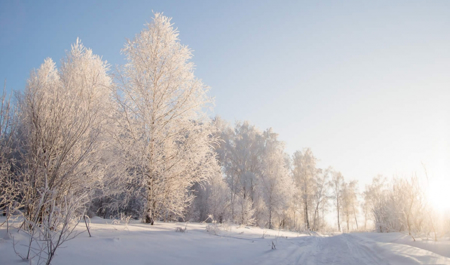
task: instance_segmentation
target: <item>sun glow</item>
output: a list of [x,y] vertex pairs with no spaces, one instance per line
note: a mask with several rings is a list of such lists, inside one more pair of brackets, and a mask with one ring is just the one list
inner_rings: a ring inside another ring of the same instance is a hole
[[437,180],[431,182],[428,188],[427,195],[428,195],[428,199],[432,206],[437,210],[442,212],[445,211],[449,211],[450,209],[450,180]]

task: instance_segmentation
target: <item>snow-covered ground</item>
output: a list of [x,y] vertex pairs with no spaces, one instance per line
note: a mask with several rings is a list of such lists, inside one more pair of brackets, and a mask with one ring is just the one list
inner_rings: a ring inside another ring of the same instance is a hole
[[[309,235],[283,231],[267,230],[251,227],[224,226],[214,232],[206,232],[208,224],[188,223],[186,233],[175,232],[177,227],[185,227],[185,223],[157,223],[152,226],[133,221],[129,225],[119,224],[111,224],[111,220],[104,220],[100,218],[93,218],[91,226],[93,236],[91,239],[86,232],[66,243],[64,248],[58,249],[57,256],[52,263],[53,265],[86,264],[224,264],[347,264],[450,264],[450,243],[448,239],[439,242],[425,241],[413,242],[411,238],[399,233],[380,234],[376,233],[359,233],[328,235]],[[5,225],[0,230],[0,264],[25,264],[14,252],[12,240],[7,236]],[[25,247],[18,246],[19,251],[25,251]],[[277,248],[272,251],[272,241]],[[85,227],[80,224],[80,231]],[[20,235],[15,238],[20,240]]]

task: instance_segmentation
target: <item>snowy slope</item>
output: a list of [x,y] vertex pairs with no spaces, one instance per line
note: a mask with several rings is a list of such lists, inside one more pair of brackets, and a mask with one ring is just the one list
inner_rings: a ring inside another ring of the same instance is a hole
[[[332,236],[298,234],[293,232],[265,230],[259,228],[247,227],[226,226],[217,231],[217,235],[206,231],[207,224],[188,224],[186,233],[175,232],[177,226],[184,227],[184,223],[158,223],[153,226],[142,224],[136,221],[129,225],[112,225],[110,220],[95,218],[92,222],[92,239],[85,232],[65,245],[68,247],[59,249],[53,263],[65,265],[78,264],[214,264],[352,264],[450,264],[450,257],[445,257],[430,251],[420,245],[414,246],[400,234],[382,234],[368,233],[340,234]],[[12,247],[12,240],[7,237],[4,226],[0,230],[0,264],[25,264],[15,254]],[[448,242],[438,242],[444,249],[448,248]],[[276,250],[271,250],[272,242],[276,245]],[[25,251],[25,247],[19,247],[21,251]]]

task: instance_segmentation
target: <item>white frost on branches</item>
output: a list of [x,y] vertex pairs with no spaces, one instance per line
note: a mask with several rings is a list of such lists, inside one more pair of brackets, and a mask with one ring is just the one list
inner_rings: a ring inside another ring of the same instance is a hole
[[208,88],[194,76],[194,65],[190,60],[192,56],[191,50],[179,42],[177,30],[173,28],[169,18],[157,13],[152,22],[132,40],[128,41],[123,51],[128,61],[117,77],[117,100],[120,105],[118,123],[119,132],[118,143],[119,149],[125,163],[124,171],[130,181],[135,181],[145,187],[141,194],[145,202],[143,217],[145,222],[152,224],[158,218],[165,215],[180,217],[193,198],[189,193],[189,189],[194,183],[201,182],[219,171],[216,161],[213,145],[216,141],[214,137],[214,128],[202,109],[212,102],[207,96]]

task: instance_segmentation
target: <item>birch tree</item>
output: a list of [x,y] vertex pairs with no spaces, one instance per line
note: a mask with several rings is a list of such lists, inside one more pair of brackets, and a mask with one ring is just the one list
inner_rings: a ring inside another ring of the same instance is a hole
[[336,209],[337,219],[338,231],[341,231],[340,220],[340,212],[342,205],[342,189],[344,181],[344,179],[341,173],[339,172],[334,172],[333,171],[332,176],[330,183],[331,189],[331,195],[334,201],[334,202]]
[[284,211],[288,208],[292,195],[292,186],[293,182],[289,174],[288,168],[286,164],[284,149],[284,145],[279,141],[277,139],[277,134],[272,131],[272,129],[268,129],[264,133],[265,146],[263,160],[263,168],[261,176],[261,187],[264,200],[268,213],[268,226],[270,230],[274,227],[273,222],[275,216],[281,216]]
[[347,232],[351,231],[350,230],[350,223],[353,215],[355,223],[358,229],[357,215],[358,211],[357,188],[357,181],[351,181],[349,182],[343,182],[340,194],[341,194],[341,201],[340,205],[342,215],[345,217],[345,221],[347,225]]
[[304,222],[308,231],[310,228],[310,212],[312,209],[314,191],[316,178],[319,171],[316,167],[316,163],[317,159],[313,155],[311,149],[307,148],[302,152],[298,151],[294,153],[293,160],[293,176],[296,182],[298,190],[302,202],[304,215]]
[[325,213],[327,209],[328,202],[329,188],[329,177],[332,172],[332,170],[330,167],[324,170],[320,170],[315,180],[314,187],[314,195],[313,193],[314,202],[313,229],[317,231],[322,228],[325,224]]
[[216,151],[225,176],[225,179],[230,188],[231,210],[231,217],[241,224],[245,220],[252,220],[255,213],[255,209],[261,210],[255,214],[260,215],[264,207],[262,200],[261,194],[258,190],[258,182],[261,175],[264,144],[262,133],[253,125],[246,121],[236,123],[233,130],[229,125],[223,123],[220,118],[216,118],[216,126],[220,127],[221,134],[220,135],[221,142]]
[[208,89],[194,74],[194,65],[191,61],[192,51],[180,43],[177,30],[173,26],[171,19],[156,12],[152,22],[133,39],[128,41],[123,49],[127,62],[117,75],[117,100],[120,105],[118,126],[120,130],[118,140],[126,161],[126,171],[132,179],[137,179],[145,189],[144,194],[145,207],[143,211],[143,222],[153,224],[163,211],[178,216],[183,216],[183,211],[192,200],[187,190],[195,183],[203,181],[214,171],[218,169],[212,146],[214,141],[213,128],[202,110],[212,101],[207,96]]

